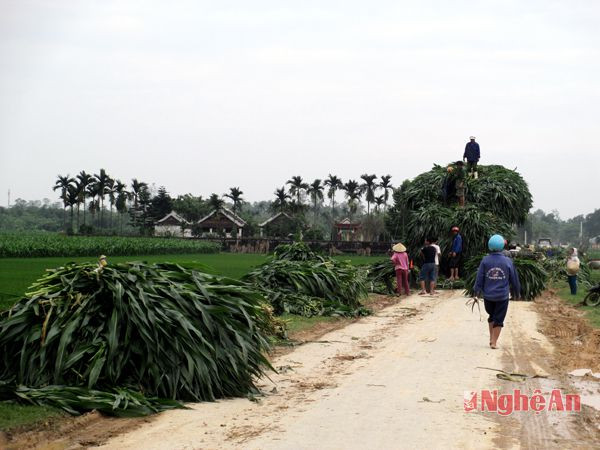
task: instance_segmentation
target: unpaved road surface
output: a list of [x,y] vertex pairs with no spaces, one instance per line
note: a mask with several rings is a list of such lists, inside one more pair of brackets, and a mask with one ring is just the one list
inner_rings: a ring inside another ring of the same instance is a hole
[[[437,298],[412,296],[346,327],[329,333],[315,342],[307,343],[276,359],[273,364],[279,372],[259,382],[265,395],[254,400],[236,399],[190,405],[190,409],[163,413],[129,432],[110,439],[100,448],[115,449],[337,449],[464,448],[598,448],[597,428],[591,419],[591,407],[578,413],[559,412],[545,413],[520,412],[504,417],[488,412],[465,412],[463,405],[464,392],[498,388],[503,392],[511,392],[516,387],[529,394],[538,388],[545,393],[556,387],[573,393],[569,378],[556,371],[552,345],[540,331],[541,326],[533,303],[511,302],[499,350],[490,350],[487,340],[487,322],[465,306],[465,298],[458,291],[444,293]],[[496,371],[477,368],[484,367],[547,377],[515,382],[496,379]]]

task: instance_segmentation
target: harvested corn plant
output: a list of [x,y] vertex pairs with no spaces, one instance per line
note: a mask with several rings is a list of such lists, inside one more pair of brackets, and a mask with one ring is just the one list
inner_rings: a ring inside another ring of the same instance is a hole
[[371,285],[373,291],[384,294],[393,294],[395,291],[394,287],[395,271],[393,263],[389,260],[383,260],[372,263],[372,264],[364,268],[367,272],[367,278]]
[[[374,292],[382,294],[394,294],[396,291],[395,287],[396,281],[396,275],[394,265],[389,259],[386,260],[378,261],[364,267],[367,274],[367,280],[371,285],[370,289]],[[410,271],[409,276],[409,281],[414,288],[417,284],[419,273],[418,269],[413,267]]]
[[[546,288],[548,278],[548,274],[539,262],[530,259],[514,258],[513,261],[518,274],[521,287],[521,299],[526,300],[532,300],[543,292]],[[465,293],[470,296],[474,295],[474,286],[479,265],[484,255],[479,255],[469,259],[465,265],[466,276],[464,280],[466,288]]]
[[309,246],[303,242],[295,242],[291,244],[281,244],[276,247],[274,253],[274,258],[282,260],[307,261],[324,261],[329,259],[311,250]]
[[260,376],[269,365],[265,355],[268,345],[266,332],[271,326],[268,313],[263,307],[264,298],[243,283],[190,270],[174,264],[150,265],[134,262],[100,267],[90,264],[72,264],[53,270],[31,287],[29,292],[10,310],[0,315],[0,381],[14,387],[12,397],[48,402],[72,412],[93,408],[116,414],[142,413],[172,407],[174,403],[151,400],[155,398],[185,401],[213,400],[220,397],[239,396],[255,391],[253,377]]
[[348,263],[324,259],[301,261],[275,258],[256,268],[243,277],[243,281],[250,283],[258,290],[262,292],[273,306],[277,315],[286,312],[305,316],[322,315],[349,315],[364,314],[365,310],[361,306],[361,299],[366,297],[367,291],[364,277],[358,269]]

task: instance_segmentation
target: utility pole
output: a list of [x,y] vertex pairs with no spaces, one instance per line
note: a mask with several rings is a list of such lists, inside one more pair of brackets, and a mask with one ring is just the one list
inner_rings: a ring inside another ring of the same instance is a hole
[[8,189],[8,205],[6,206],[10,207],[10,189]]

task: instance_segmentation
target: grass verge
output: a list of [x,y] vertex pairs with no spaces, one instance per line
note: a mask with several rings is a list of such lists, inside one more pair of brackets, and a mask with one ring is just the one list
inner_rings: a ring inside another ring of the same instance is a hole
[[4,401],[0,403],[0,430],[5,431],[22,426],[33,426],[38,423],[45,421],[51,418],[63,417],[67,415],[62,411],[51,407],[32,405],[21,405],[8,401]]
[[[578,288],[577,295],[571,295],[567,280],[563,282],[557,282],[553,283],[553,287],[560,298],[573,305],[577,305],[582,302],[587,293],[587,289],[579,283]],[[586,314],[586,318],[589,320],[590,324],[596,328],[600,328],[600,307],[579,306]],[[592,277],[593,283],[600,283],[600,271],[597,270],[592,272]]]

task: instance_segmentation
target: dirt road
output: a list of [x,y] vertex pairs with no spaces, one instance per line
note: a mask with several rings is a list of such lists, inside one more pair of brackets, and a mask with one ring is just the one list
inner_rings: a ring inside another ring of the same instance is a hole
[[[498,388],[503,392],[511,392],[516,387],[529,394],[539,387],[545,394],[553,388],[574,389],[563,374],[557,373],[553,358],[553,346],[540,331],[534,303],[511,302],[505,333],[500,337],[500,350],[491,350],[487,344],[487,323],[465,306],[465,298],[458,292],[446,292],[437,298],[413,296],[346,327],[327,334],[315,342],[305,344],[273,361],[279,373],[261,381],[260,387],[267,395],[253,400],[239,399],[191,405],[189,410],[169,411],[145,423],[137,429],[109,440],[100,448],[121,449],[215,449],[232,448],[255,449],[490,448],[588,448],[598,447],[597,432],[589,423],[588,407],[581,413],[554,412],[550,413],[519,412],[505,418],[490,412],[465,412],[463,405],[464,392]],[[485,367],[548,377],[515,382],[496,379],[496,372],[478,368]]]

